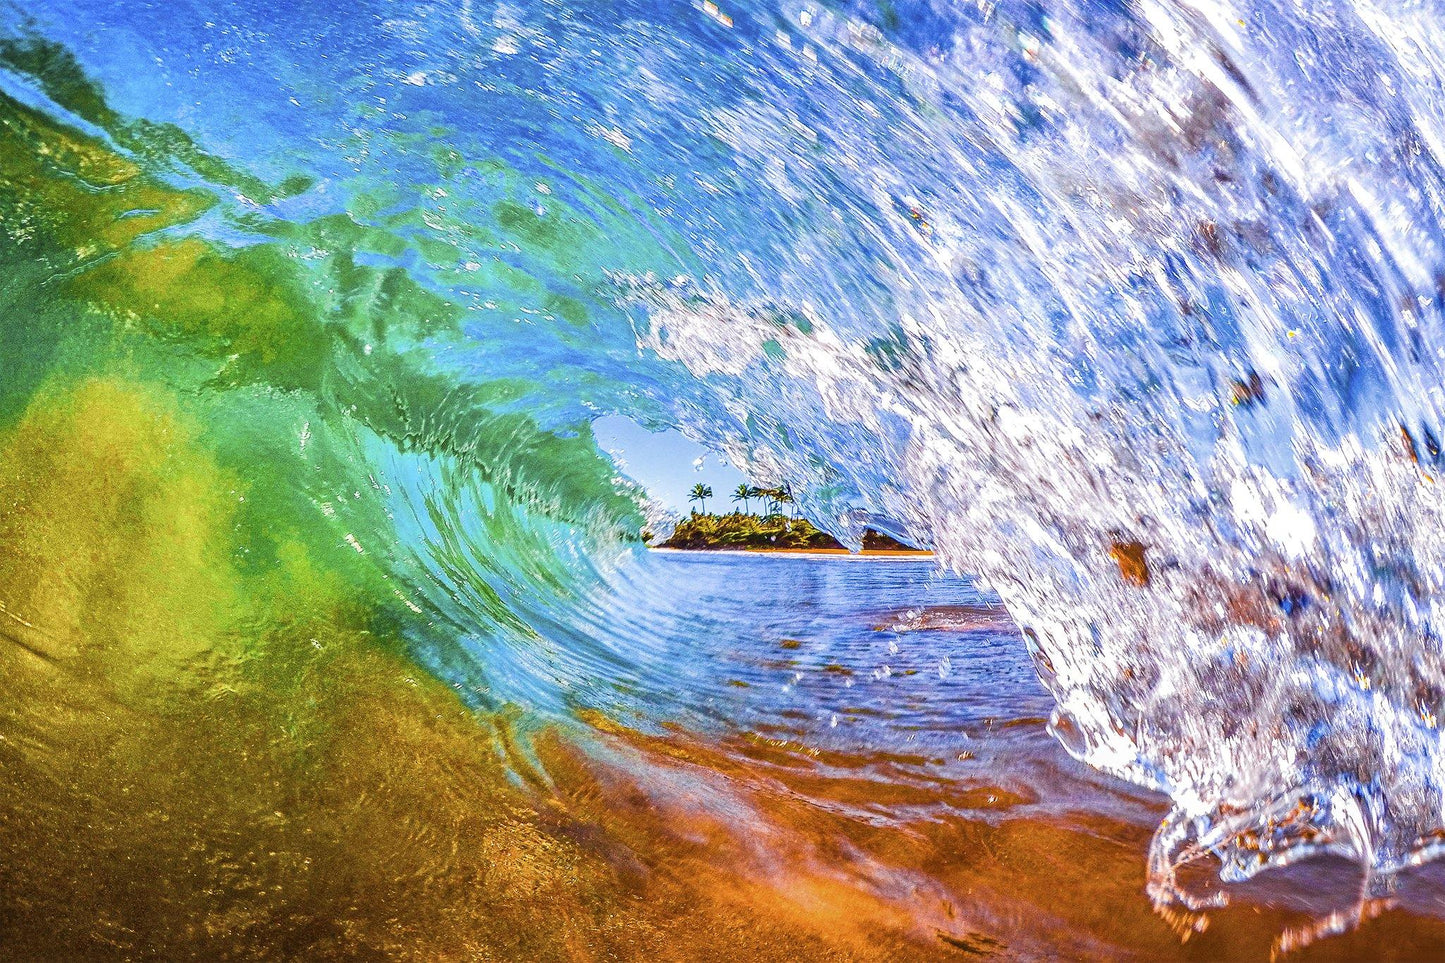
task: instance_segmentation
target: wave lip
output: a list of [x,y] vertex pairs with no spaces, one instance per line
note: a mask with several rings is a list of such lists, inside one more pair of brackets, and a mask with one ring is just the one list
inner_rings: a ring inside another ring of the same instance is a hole
[[[1175,871],[1206,851],[1232,882],[1316,853],[1345,854],[1367,870],[1366,898],[1404,867],[1439,856],[1445,759],[1438,722],[1445,710],[1441,461],[1445,229],[1426,197],[1445,191],[1439,159],[1426,145],[1438,111],[1441,65],[1400,59],[1397,22],[1346,4],[1339,19],[1271,7],[1266,19],[1340,69],[1314,73],[1252,32],[1164,5],[1085,18],[1070,7],[1040,20],[1007,3],[988,24],[959,13],[950,49],[912,50],[906,37],[857,30],[843,14],[826,17],[832,67],[867,59],[880,76],[850,77],[848,99],[811,105],[847,143],[848,166],[789,153],[790,174],[869,227],[866,243],[837,240],[824,295],[787,297],[785,283],[742,297],[682,284],[633,283],[643,347],[685,366],[714,392],[715,411],[747,414],[696,430],[788,471],[814,518],[858,508],[902,521],[950,566],[980,574],[1005,600],[1059,705],[1052,728],[1070,752],[1098,768],[1170,794],[1175,809],[1156,837],[1151,888],[1160,902],[1193,902]],[[908,111],[912,143],[902,144],[864,117],[858,101]],[[760,164],[779,139],[735,139],[737,152]],[[1392,134],[1347,122],[1363,103],[1378,109]],[[809,291],[802,267],[778,251],[773,270]],[[865,276],[889,291],[886,311],[855,290]],[[1343,69],[1347,50],[1367,50],[1379,73]],[[981,88],[982,62],[1002,79]],[[1397,134],[1422,151],[1393,149]],[[892,83],[915,99],[900,107]]]

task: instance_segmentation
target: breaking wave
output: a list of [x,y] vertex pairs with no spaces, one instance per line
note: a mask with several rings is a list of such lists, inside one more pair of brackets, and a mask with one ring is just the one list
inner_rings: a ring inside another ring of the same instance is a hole
[[[1080,760],[1170,796],[1149,864],[1154,898],[1198,907],[1224,898],[1177,882],[1179,866],[1213,852],[1230,882],[1317,851],[1344,853],[1370,870],[1361,900],[1388,894],[1392,872],[1445,852],[1442,377],[1445,354],[1445,62],[1442,15],[1428,5],[1041,2],[724,5],[419,3],[362,17],[308,6],[169,4],[163,30],[145,12],[60,0],[0,13],[0,353],[4,462],[0,576],[7,635],[42,661],[84,651],[97,637],[137,638],[115,685],[136,698],[171,659],[211,686],[200,652],[233,651],[257,624],[308,654],[322,624],[391,640],[476,706],[576,710],[595,684],[633,672],[618,614],[597,601],[612,580],[641,579],[638,494],[591,443],[590,420],[617,411],[653,427],[676,426],[796,491],[804,510],[857,538],[866,525],[909,534],[998,591],[1056,702],[1051,731]],[[161,616],[191,642],[133,633]],[[136,589],[97,571],[162,572]]]

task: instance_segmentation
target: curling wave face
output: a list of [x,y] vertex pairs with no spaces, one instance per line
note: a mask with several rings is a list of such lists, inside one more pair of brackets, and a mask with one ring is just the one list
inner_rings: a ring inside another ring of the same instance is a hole
[[649,316],[642,341],[713,383],[731,408],[788,433],[782,447],[754,428],[741,443],[762,460],[797,466],[799,451],[811,455],[814,498],[838,511],[863,502],[926,536],[954,565],[984,574],[1024,626],[1042,678],[1059,700],[1052,728],[1070,751],[1098,767],[1168,793],[1175,804],[1154,842],[1152,889],[1159,901],[1218,902],[1176,886],[1175,866],[1212,850],[1234,881],[1313,851],[1345,852],[1373,871],[1365,890],[1389,889],[1388,873],[1436,854],[1442,830],[1441,655],[1433,612],[1439,582],[1440,174],[1433,148],[1441,61],[1413,41],[1435,25],[1377,9],[1339,5],[1317,12],[1144,4],[1123,8],[1001,5],[912,26],[795,8],[789,22],[804,33],[806,108],[733,110],[733,144],[761,172],[783,168],[775,210],[819,212],[791,258],[781,244],[758,262],[790,274],[773,292],[806,291],[789,309],[712,290],[637,284]]
[[[909,532],[998,590],[1057,703],[1051,727],[1070,752],[1098,768],[1167,793],[1174,806],[1154,840],[1150,882],[1159,901],[1205,901],[1176,883],[1176,866],[1213,851],[1232,881],[1320,849],[1346,854],[1368,868],[1366,897],[1445,840],[1441,541],[1442,171],[1445,60],[1430,42],[1445,26],[1429,7],[1139,4],[493,5],[464,0],[348,10],[175,2],[160,12],[62,0],[0,10],[0,219],[6,280],[0,305],[3,628],[27,670],[5,675],[17,706],[82,699],[46,673],[59,660],[98,659],[108,698],[145,703],[159,678],[191,678],[190,695],[290,687],[291,709],[254,709],[256,730],[305,724],[303,675],[378,638],[480,707],[578,708],[577,690],[633,670],[595,593],[636,559],[637,495],[593,446],[586,424],[600,412],[678,426],[795,487],[805,511],[856,534],[868,523]],[[15,708],[14,731],[51,738],[51,722]],[[66,724],[107,738],[78,708]]]

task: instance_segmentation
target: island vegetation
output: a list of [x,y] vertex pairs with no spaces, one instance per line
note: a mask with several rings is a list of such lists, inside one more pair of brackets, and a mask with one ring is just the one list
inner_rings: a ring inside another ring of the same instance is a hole
[[[691,490],[689,500],[699,503],[702,510],[695,509],[677,523],[671,535],[656,547],[689,550],[739,550],[846,551],[846,547],[830,534],[820,529],[809,520],[797,515],[793,496],[787,488],[763,488],[741,485],[731,493],[731,500],[743,507],[726,514],[708,513],[705,502],[715,496],[710,486],[700,483]],[[863,535],[864,552],[912,552],[918,549],[870,529]],[[750,511],[754,501],[764,510],[761,515]]]

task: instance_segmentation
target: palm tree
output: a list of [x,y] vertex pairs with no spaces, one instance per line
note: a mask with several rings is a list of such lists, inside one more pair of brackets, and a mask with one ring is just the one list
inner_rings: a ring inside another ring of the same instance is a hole
[[795,501],[790,486],[785,486],[778,491],[777,500],[780,505],[786,505],[790,506],[790,517],[796,518],[796,508]]
[[761,490],[761,494],[768,500],[768,515],[781,514],[781,506],[791,501],[791,496],[783,487],[772,487]]
[[689,496],[689,501],[697,501],[701,503],[703,512],[706,513],[706,499],[713,496],[713,491],[710,486],[699,483],[693,486]]
[[757,497],[764,499],[764,507],[763,511],[765,518],[775,513],[776,508],[774,500],[776,489],[769,487],[757,488]]
[[753,490],[751,487],[745,484],[740,484],[732,494],[731,499],[734,503],[741,501],[744,505],[746,511],[750,512],[750,508],[749,501],[752,496]]

